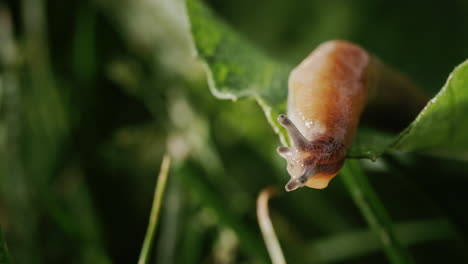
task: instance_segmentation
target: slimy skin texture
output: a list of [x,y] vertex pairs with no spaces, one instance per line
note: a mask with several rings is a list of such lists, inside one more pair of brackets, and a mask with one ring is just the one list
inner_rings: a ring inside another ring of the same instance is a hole
[[368,80],[368,69],[371,59],[367,52],[358,46],[344,41],[330,41],[322,44],[318,47],[298,66],[291,73],[289,79],[288,104],[288,117],[281,114],[278,118],[279,123],[287,129],[292,143],[291,147],[278,147],[277,152],[287,160],[287,169],[292,179],[286,185],[286,191],[291,191],[303,186],[320,189],[327,187],[330,180],[339,172],[343,165],[346,151],[350,146],[354,138],[361,114],[365,106],[368,92],[367,84]]

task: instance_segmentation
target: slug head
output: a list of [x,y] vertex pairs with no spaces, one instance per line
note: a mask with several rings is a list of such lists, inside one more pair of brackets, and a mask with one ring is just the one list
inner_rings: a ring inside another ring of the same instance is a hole
[[305,138],[289,118],[281,114],[278,118],[279,123],[287,129],[292,142],[292,147],[281,146],[276,149],[280,156],[287,160],[287,170],[291,177],[291,179],[285,187],[287,191],[292,191],[305,185],[312,188],[321,189],[327,187],[330,180],[336,175],[343,165],[345,154],[345,149],[343,145],[336,142],[333,138],[321,137],[314,141],[310,141]]

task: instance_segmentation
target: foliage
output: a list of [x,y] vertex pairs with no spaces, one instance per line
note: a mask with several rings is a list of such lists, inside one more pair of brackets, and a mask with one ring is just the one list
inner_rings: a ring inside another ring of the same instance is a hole
[[[318,44],[326,40],[340,38],[361,44],[384,61],[412,77],[434,96],[454,67],[464,60],[468,37],[465,33],[467,5],[455,0],[442,3],[395,1],[292,1],[272,0],[204,1],[162,0],[104,0],[92,1],[8,0],[0,2],[0,224],[3,228],[0,256],[6,242],[11,261],[30,264],[53,263],[136,263],[141,250],[150,213],[157,171],[165,152],[170,154],[172,162],[149,263],[268,263],[269,259],[255,216],[255,200],[260,191],[271,184],[281,189],[288,177],[282,161],[273,150],[280,142],[268,122],[285,109],[286,88],[284,84],[290,69]],[[379,156],[375,163],[356,160],[323,191],[304,189],[291,193],[281,193],[270,201],[271,218],[288,263],[382,263],[386,256],[408,257],[419,263],[466,263],[466,239],[468,235],[468,212],[464,209],[467,197],[466,124],[461,117],[466,111],[465,64],[460,64],[453,73],[436,99],[402,135],[361,127],[352,155]],[[379,229],[390,233],[392,243],[384,244]],[[218,96],[240,100],[222,101],[211,96],[210,89]],[[406,153],[390,151],[380,154],[389,145]],[[447,157],[443,159],[420,154],[422,151]],[[195,46],[204,65],[192,56]],[[205,79],[207,68],[212,75]]]

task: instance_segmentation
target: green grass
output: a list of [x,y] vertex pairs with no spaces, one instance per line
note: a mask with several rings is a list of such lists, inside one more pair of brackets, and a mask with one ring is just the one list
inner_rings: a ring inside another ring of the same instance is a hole
[[150,216],[148,226],[140,255],[138,262],[138,264],[144,264],[149,263],[150,252],[152,247],[155,234],[157,228],[161,205],[163,201],[163,197],[169,172],[170,166],[170,156],[164,156],[161,166],[155,189],[153,202]]

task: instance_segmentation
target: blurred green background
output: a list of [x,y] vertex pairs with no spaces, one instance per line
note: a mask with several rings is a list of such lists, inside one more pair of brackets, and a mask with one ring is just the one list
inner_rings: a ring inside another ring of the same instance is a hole
[[[150,263],[269,263],[269,258],[256,221],[255,201],[260,190],[269,185],[282,186],[288,179],[284,161],[276,155],[275,148],[280,143],[257,104],[253,100],[219,101],[209,93],[202,65],[195,59],[184,0],[90,0],[80,1],[13,0],[0,2],[0,223],[10,256],[13,263],[136,263],[146,230],[156,178],[163,153],[169,153],[173,161]],[[205,1],[214,11],[245,38],[271,56],[295,65],[321,42],[332,39],[345,39],[360,44],[389,64],[409,75],[432,95],[438,91],[454,67],[468,57],[468,1],[380,1],[296,0],[220,1]],[[468,215],[467,205],[468,163],[410,153],[391,153],[374,162],[363,161],[364,170],[393,220],[395,232],[417,263],[467,263]],[[271,201],[271,215],[288,263],[388,263],[376,234],[371,232],[339,175],[324,191],[305,189],[278,196]]]

